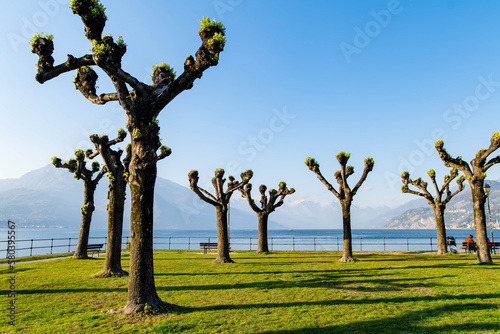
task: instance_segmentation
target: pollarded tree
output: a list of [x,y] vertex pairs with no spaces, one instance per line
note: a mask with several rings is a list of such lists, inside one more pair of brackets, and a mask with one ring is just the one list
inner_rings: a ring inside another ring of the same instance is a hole
[[258,248],[256,254],[269,252],[267,232],[268,232],[268,218],[270,213],[274,212],[275,209],[283,205],[285,196],[295,193],[295,188],[288,189],[285,182],[280,182],[278,191],[272,188],[269,192],[269,198],[266,194],[267,187],[263,184],[258,188],[261,195],[261,207],[257,206],[251,196],[252,184],[248,183],[244,188],[239,189],[243,197],[246,198],[252,210],[256,212],[258,217]]
[[486,171],[494,165],[500,162],[500,156],[497,156],[487,161],[489,156],[500,147],[500,132],[497,132],[492,135],[489,148],[483,148],[476,153],[475,158],[470,161],[470,165],[460,157],[452,158],[448,152],[444,149],[444,143],[441,139],[436,142],[435,147],[438,152],[441,159],[447,167],[455,168],[461,171],[465,176],[471,189],[473,203],[474,221],[474,227],[476,236],[478,263],[493,263],[488,249],[485,212],[485,204],[487,196],[484,191],[484,181],[486,177]]
[[346,179],[354,173],[354,167],[346,164],[350,157],[350,153],[343,152],[339,152],[336,157],[341,167],[341,170],[336,171],[334,175],[339,185],[339,190],[337,191],[324,177],[319,169],[320,165],[315,159],[308,157],[305,162],[309,169],[315,173],[320,181],[339,199],[342,208],[343,220],[343,256],[340,261],[346,262],[355,260],[352,254],[352,241],[351,224],[350,211],[353,198],[367,177],[368,173],[372,171],[374,164],[374,160],[368,156],[364,161],[365,164],[363,173],[355,187],[351,190]]
[[[92,47],[92,53],[79,57],[69,56],[64,63],[54,66],[53,51],[54,47],[52,35],[35,34],[31,41],[32,51],[39,55],[37,81],[43,83],[64,73],[78,70],[74,82],[77,89],[92,103],[100,105],[113,101],[118,101],[126,114],[128,131],[131,135],[131,155],[128,181],[131,193],[131,242],[128,295],[124,313],[143,311],[146,305],[155,310],[168,305],[161,300],[156,291],[154,280],[153,255],[153,214],[154,192],[157,170],[157,157],[156,152],[160,147],[157,119],[160,112],[178,95],[185,90],[191,89],[195,80],[202,77],[203,72],[210,67],[218,64],[220,52],[225,48],[225,29],[222,24],[206,18],[203,19],[198,33],[202,42],[194,57],[190,55],[185,59],[183,72],[178,78],[171,67],[164,63],[153,67],[152,84],[144,83],[122,69],[121,60],[126,51],[126,45],[120,35],[116,42],[111,35],[101,35],[107,19],[103,5],[97,0],[72,0],[70,7],[74,13],[80,16],[84,25],[86,36]],[[98,76],[92,67],[98,67],[109,77],[115,88],[115,92],[97,95],[96,84]]]
[[96,161],[92,162],[90,171],[86,166],[85,153],[79,148],[75,153],[75,159],[71,159],[64,163],[57,157],[52,157],[52,164],[58,168],[64,168],[74,174],[74,178],[78,180],[81,179],[84,185],[84,203],[81,208],[82,217],[76,249],[73,257],[77,259],[83,259],[88,258],[87,249],[92,215],[95,209],[94,202],[94,194],[98,183],[107,171],[106,167],[101,168],[99,163]]
[[[458,171],[455,167],[450,170],[450,175],[445,175],[443,187],[439,188],[436,181],[436,174],[434,170],[429,170],[428,174],[432,181],[436,194],[436,198],[433,197],[427,189],[428,183],[424,181],[423,182],[421,177],[414,180],[411,179],[408,171],[403,172],[401,176],[403,184],[401,189],[403,193],[408,193],[420,196],[425,198],[431,206],[434,212],[436,221],[438,248],[437,253],[441,255],[447,253],[446,238],[446,231],[444,217],[444,213],[447,203],[457,194],[462,191],[466,186],[462,183],[466,180],[463,175],[457,178],[456,182],[458,186],[458,189],[452,193],[449,188],[451,181],[455,179],[458,175]],[[420,191],[410,190],[408,185],[412,185],[421,190]],[[446,197],[442,196],[446,193]]]
[[230,199],[234,192],[246,185],[253,176],[253,172],[250,169],[240,174],[242,181],[236,181],[233,176],[229,176],[229,182],[225,192],[223,188],[226,179],[223,178],[225,172],[222,168],[215,171],[215,177],[212,178],[212,184],[215,190],[215,196],[198,186],[198,171],[194,170],[190,171],[188,175],[191,190],[192,190],[198,195],[200,199],[216,207],[218,255],[214,263],[233,263],[229,253],[228,222],[227,217]]

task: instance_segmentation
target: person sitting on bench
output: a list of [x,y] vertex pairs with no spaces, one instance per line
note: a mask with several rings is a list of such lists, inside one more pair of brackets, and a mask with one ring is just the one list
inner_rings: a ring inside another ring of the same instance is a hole
[[469,235],[465,240],[465,242],[469,243],[473,243],[474,242],[473,237],[470,233]]

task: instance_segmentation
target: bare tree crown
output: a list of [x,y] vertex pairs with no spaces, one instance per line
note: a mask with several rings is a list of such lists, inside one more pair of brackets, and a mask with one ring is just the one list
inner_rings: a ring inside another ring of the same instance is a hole
[[224,184],[227,180],[224,178],[225,171],[222,169],[216,169],[215,175],[212,179],[212,184],[215,190],[215,195],[212,194],[204,189],[199,187],[198,184],[199,176],[197,170],[191,170],[188,174],[191,189],[204,201],[215,206],[226,206],[234,192],[245,186],[253,176],[253,171],[248,170],[240,174],[241,181],[236,181],[232,175],[228,177],[229,181],[226,190],[224,190]]
[[261,195],[260,207],[256,205],[251,195],[252,185],[253,184],[249,183],[243,188],[242,186],[239,190],[243,198],[246,198],[250,206],[255,212],[260,213],[262,212],[269,213],[273,212],[279,206],[283,205],[285,196],[295,193],[295,188],[288,189],[286,183],[282,181],[280,182],[278,190],[274,189],[269,190],[267,197],[266,193],[267,187],[263,184],[259,186],[259,191]]
[[[419,176],[416,180],[411,180],[409,171],[404,171],[401,175],[403,185],[401,189],[403,193],[409,193],[423,197],[428,201],[430,205],[441,205],[445,206],[455,195],[462,191],[465,187],[464,182],[466,178],[462,175],[457,178],[456,182],[458,186],[457,190],[453,194],[450,190],[450,184],[458,175],[458,171],[455,167],[450,169],[450,174],[444,176],[444,183],[440,188],[437,183],[435,170],[431,169],[427,173],[431,179],[436,193],[435,199],[427,189],[428,183],[424,181]],[[421,191],[416,191],[409,188],[410,185],[412,185]],[[445,198],[443,198],[443,194],[447,194]]]
[[343,200],[348,198],[352,200],[352,196],[354,196],[366,178],[369,172],[373,171],[374,162],[373,158],[367,157],[364,161],[364,170],[360,179],[353,189],[351,190],[347,182],[347,178],[353,174],[354,174],[354,167],[347,164],[351,154],[341,151],[336,156],[337,159],[342,169],[337,171],[333,174],[339,185],[339,189],[338,191],[325,179],[320,170],[320,165],[314,158],[308,157],[305,162],[309,169],[315,173],[320,181],[340,200]]

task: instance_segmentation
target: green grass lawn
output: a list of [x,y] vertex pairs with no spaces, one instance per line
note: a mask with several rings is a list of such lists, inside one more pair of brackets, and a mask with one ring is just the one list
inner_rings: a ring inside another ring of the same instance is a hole
[[[17,264],[16,283],[17,298],[16,309],[16,326],[8,325],[9,286],[6,280],[12,275],[7,267],[0,267],[2,283],[0,301],[0,332],[13,333],[181,333],[417,333],[500,332],[500,267],[496,265],[477,265],[475,255],[450,255],[355,252],[357,263],[339,263],[339,252],[277,252],[264,256],[246,252],[236,252],[232,257],[236,264],[212,264],[215,256],[186,251],[160,251],[155,253],[156,288],[162,300],[179,306],[174,312],[152,315],[119,315],[106,314],[106,310],[123,308],[126,302],[127,278],[90,279],[89,275],[96,273],[103,267],[104,257],[86,260],[60,259],[43,262]],[[128,254],[123,254],[124,266],[128,267]],[[499,263],[500,255],[495,255],[492,260]]]

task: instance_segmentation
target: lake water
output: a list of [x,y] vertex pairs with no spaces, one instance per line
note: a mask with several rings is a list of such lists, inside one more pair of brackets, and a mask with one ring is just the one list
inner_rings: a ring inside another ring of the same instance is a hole
[[[437,246],[436,231],[430,230],[354,229],[352,233],[353,251],[383,250],[392,251],[435,251]],[[15,231],[16,243],[16,257],[74,251],[78,237],[79,229],[47,228],[23,228],[17,227]],[[270,249],[283,251],[292,250],[306,250],[331,251],[342,250],[342,230],[338,229],[319,230],[307,229],[296,229],[291,231],[285,230],[270,230],[268,234]],[[200,249],[199,242],[216,242],[216,230],[164,230],[160,229],[154,231],[154,249]],[[230,236],[231,250],[256,250],[258,237],[257,230],[230,230]],[[106,243],[106,230],[91,230],[89,243]],[[456,237],[457,243],[461,242],[470,234],[475,235],[474,230],[448,230],[446,235]],[[0,258],[6,258],[7,238],[7,228],[0,228]],[[129,231],[124,231],[124,247],[129,238]]]

